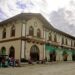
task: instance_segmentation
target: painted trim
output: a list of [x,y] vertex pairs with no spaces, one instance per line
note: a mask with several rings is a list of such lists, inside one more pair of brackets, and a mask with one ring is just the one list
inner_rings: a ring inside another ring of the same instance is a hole
[[[24,53],[25,55],[24,54],[26,60],[26,40],[25,42],[25,48]],[[25,21],[25,38],[26,36],[26,31],[27,23],[26,22],[28,21]]]
[[[21,56],[22,52],[21,54],[22,44],[22,38],[21,40],[20,51],[20,63],[21,61]],[[22,31],[23,23],[22,22],[23,18],[21,21],[22,25],[21,26],[21,39],[22,37]]]
[[[9,39],[4,39],[0,41],[0,43],[2,43],[14,41],[21,40],[21,41],[24,40],[26,44],[26,41],[31,38],[27,38],[23,36],[20,36],[22,37],[18,37]],[[68,45],[57,45],[57,43],[55,41],[53,45],[53,42],[46,42],[46,38],[44,43],[44,44],[51,43],[49,44],[59,47],[63,47],[75,49],[75,47],[71,47]],[[46,37],[46,35],[44,36]],[[36,41],[36,43],[37,43],[37,42]],[[55,44],[56,44],[56,45],[55,45]]]
[[15,37],[17,38],[5,39],[1,40],[0,43],[8,42],[12,41],[21,40],[26,40],[26,37]]
[[[44,45],[43,46],[43,56],[44,60],[46,56],[46,53]],[[44,37],[44,26],[43,28],[43,39]],[[44,52],[45,52],[45,53],[44,54]]]

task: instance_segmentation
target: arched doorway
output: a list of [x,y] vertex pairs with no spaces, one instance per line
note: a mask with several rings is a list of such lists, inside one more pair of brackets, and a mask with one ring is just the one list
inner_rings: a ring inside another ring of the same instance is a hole
[[56,61],[56,53],[57,52],[53,51],[49,53],[51,63],[53,61]]
[[1,53],[2,55],[6,55],[6,48],[4,47],[1,48]]
[[75,54],[72,54],[72,60],[75,61]]
[[72,54],[72,60],[75,61],[75,51],[73,49]]
[[13,47],[12,46],[9,50],[9,57],[15,57],[15,48]]
[[66,51],[63,51],[63,60],[66,61],[67,61],[67,59],[68,55]]
[[39,48],[35,45],[33,45],[30,50],[30,59],[33,61],[39,61]]

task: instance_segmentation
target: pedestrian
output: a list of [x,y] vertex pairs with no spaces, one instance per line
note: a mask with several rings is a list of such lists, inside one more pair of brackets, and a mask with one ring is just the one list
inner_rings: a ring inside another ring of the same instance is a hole
[[9,62],[11,62],[11,66],[14,67],[15,67],[15,61],[14,57],[11,57],[11,61]]
[[2,57],[2,67],[5,67],[5,57]]

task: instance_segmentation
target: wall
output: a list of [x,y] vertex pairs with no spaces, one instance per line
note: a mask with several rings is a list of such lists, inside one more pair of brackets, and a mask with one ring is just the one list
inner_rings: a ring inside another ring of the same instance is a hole
[[12,41],[1,43],[0,44],[0,51],[2,47],[5,47],[6,49],[6,54],[9,55],[9,51],[10,47],[14,47],[15,49],[15,57],[16,59],[20,59],[20,53],[21,45],[21,41],[19,40],[15,40],[17,41]]

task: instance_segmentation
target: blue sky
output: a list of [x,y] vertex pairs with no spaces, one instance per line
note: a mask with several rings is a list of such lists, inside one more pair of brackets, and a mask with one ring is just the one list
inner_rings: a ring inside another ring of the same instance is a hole
[[75,13],[74,15],[75,11],[75,0],[12,0],[14,1],[8,0],[0,0],[0,21],[2,21],[15,15],[23,12],[27,12],[38,13],[38,12],[44,15],[49,21],[52,25],[58,29],[62,29],[61,30],[66,32],[74,36],[75,36],[75,32],[74,34],[75,30]]

